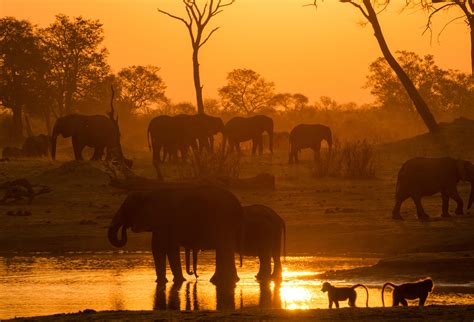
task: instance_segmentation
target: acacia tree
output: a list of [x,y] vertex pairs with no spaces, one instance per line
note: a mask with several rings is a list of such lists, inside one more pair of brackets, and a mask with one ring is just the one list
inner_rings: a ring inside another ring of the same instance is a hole
[[186,11],[187,17],[183,18],[159,9],[158,10],[159,12],[184,23],[189,33],[193,51],[192,57],[193,67],[194,84],[195,88],[198,113],[204,113],[204,107],[202,91],[203,86],[201,85],[199,63],[199,50],[220,27],[214,27],[206,36],[205,31],[211,19],[223,11],[224,7],[229,6],[234,3],[235,0],[229,0],[225,2],[221,0],[214,0],[206,1],[205,5],[201,8],[197,5],[197,0],[182,0]]
[[101,46],[102,42],[104,38],[102,24],[96,20],[90,20],[80,17],[70,18],[64,15],[57,15],[55,22],[41,31],[46,53],[46,57],[51,68],[48,74],[48,81],[53,89],[56,103],[56,110],[52,112],[58,117],[64,115],[72,113],[75,101],[86,95],[89,90],[92,83],[107,77],[109,73],[109,67],[106,62],[107,50]]
[[151,114],[151,104],[167,103],[168,101],[165,94],[166,85],[158,73],[160,69],[159,67],[149,65],[147,66],[132,66],[124,68],[118,73],[117,83],[120,90],[120,96],[122,101],[132,112],[136,112],[144,114]]
[[[387,62],[394,71],[406,90],[416,109],[430,132],[436,132],[439,127],[434,117],[429,108],[404,70],[397,61],[391,52],[385,39],[374,8],[371,2],[374,0],[340,0],[340,2],[349,4],[358,9],[371,25],[380,48]],[[385,5],[385,6],[389,4],[389,0],[379,1],[375,0],[375,4],[379,3]],[[317,6],[317,0],[314,0],[313,5]]]
[[233,71],[229,72],[227,78],[228,84],[218,90],[219,95],[220,95],[223,108],[228,111],[246,114],[249,115],[273,104],[274,92],[274,83],[266,80],[258,73],[249,69],[234,69]]
[[406,0],[409,6],[421,7],[426,10],[429,14],[426,25],[425,33],[427,31],[432,32],[432,21],[437,14],[456,8],[461,13],[449,21],[445,24],[438,35],[439,36],[449,24],[460,19],[464,19],[470,30],[471,52],[471,75],[474,75],[474,2],[471,0]]
[[304,95],[299,93],[294,94],[288,93],[280,93],[273,96],[272,102],[276,107],[280,107],[286,112],[291,111],[295,111],[300,110],[306,107],[309,102],[309,98]]
[[[468,75],[455,70],[445,70],[437,66],[432,55],[427,55],[421,57],[412,52],[401,51],[397,53],[397,59],[408,74],[410,78],[425,101],[429,103],[433,111],[438,115],[443,114],[471,116],[473,112],[471,107],[474,100],[474,80]],[[369,74],[367,78],[366,86],[376,98],[378,104],[384,108],[393,111],[410,112],[416,112],[411,101],[399,80],[384,58],[380,57],[369,65]]]

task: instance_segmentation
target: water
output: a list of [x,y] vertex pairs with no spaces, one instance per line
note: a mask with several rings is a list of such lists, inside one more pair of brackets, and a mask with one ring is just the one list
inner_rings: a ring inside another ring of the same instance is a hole
[[[256,282],[254,276],[258,270],[258,260],[251,258],[244,258],[244,268],[238,268],[240,281],[234,290],[216,290],[215,286],[208,282],[214,271],[213,254],[202,254],[200,258],[199,277],[198,282],[192,276],[180,286],[169,282],[165,288],[158,288],[154,282],[155,276],[153,261],[150,253],[140,253],[126,254],[111,253],[109,254],[73,254],[66,256],[38,256],[0,258],[0,319],[18,316],[30,316],[77,312],[84,309],[105,310],[141,310],[164,309],[199,310],[258,308],[306,309],[327,307],[327,295],[320,291],[322,281],[312,277],[317,273],[333,269],[344,269],[375,264],[377,259],[349,258],[299,257],[288,257],[284,265],[283,281],[279,286],[272,283],[263,286]],[[474,304],[474,288],[466,286],[437,286],[426,304]],[[381,306],[380,291],[380,283],[369,283],[369,306]],[[357,306],[365,306],[365,295],[363,289],[358,289]],[[355,282],[334,281],[335,284],[350,285]],[[386,293],[386,303],[391,303],[390,295]],[[167,279],[173,280],[170,274]],[[348,306],[346,302],[341,307]]]

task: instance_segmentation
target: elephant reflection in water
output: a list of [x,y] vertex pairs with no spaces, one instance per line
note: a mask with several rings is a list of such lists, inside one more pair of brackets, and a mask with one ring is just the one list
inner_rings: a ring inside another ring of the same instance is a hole
[[272,293],[271,287],[271,283],[267,282],[259,282],[260,289],[259,304],[259,308],[266,309],[264,308],[281,309],[282,305],[281,306],[280,286],[280,282],[275,282],[273,291]]
[[182,281],[177,283],[173,283],[169,291],[168,297],[168,301],[166,301],[166,285],[162,284],[157,284],[156,288],[154,301],[154,305],[153,310],[180,310],[181,303],[180,298],[180,290],[182,286]]

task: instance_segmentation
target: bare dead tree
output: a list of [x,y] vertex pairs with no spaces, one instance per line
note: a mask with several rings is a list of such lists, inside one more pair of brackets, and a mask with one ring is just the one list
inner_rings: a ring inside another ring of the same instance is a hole
[[[401,66],[397,61],[391,52],[385,39],[375,11],[370,0],[340,0],[340,2],[349,4],[358,9],[371,25],[373,29],[375,38],[377,39],[379,46],[385,58],[390,66],[394,71],[406,90],[415,107],[428,129],[432,133],[437,132],[439,127],[434,117],[426,103],[421,96],[415,86]],[[382,12],[391,0],[386,0],[384,1],[379,1],[383,6]],[[316,0],[311,4],[316,7],[317,5],[317,0]]]
[[186,11],[187,17],[183,18],[157,8],[159,12],[184,23],[189,33],[192,45],[193,51],[192,59],[193,63],[193,70],[194,82],[198,111],[198,113],[204,113],[204,108],[202,90],[203,86],[201,85],[198,54],[199,54],[199,50],[220,27],[216,27],[206,34],[205,35],[205,30],[211,19],[223,11],[223,8],[229,6],[235,2],[235,0],[221,1],[223,0],[212,0],[206,2],[202,9],[197,5],[197,0],[182,0]]
[[407,6],[412,7],[420,7],[424,9],[429,13],[424,33],[429,32],[432,37],[432,26],[434,17],[440,13],[445,12],[451,9],[457,9],[461,13],[445,23],[438,34],[438,40],[440,36],[449,25],[454,22],[463,19],[470,29],[471,51],[471,75],[474,75],[474,2],[471,0],[406,0]]

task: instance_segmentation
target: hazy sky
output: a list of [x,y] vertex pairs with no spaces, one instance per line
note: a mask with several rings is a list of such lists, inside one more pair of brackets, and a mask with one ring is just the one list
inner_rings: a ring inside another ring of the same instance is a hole
[[[313,0],[238,0],[231,6],[226,8],[213,22],[212,26],[220,26],[219,30],[201,50],[200,56],[202,81],[204,88],[204,97],[217,97],[217,89],[224,85],[227,73],[236,68],[248,68],[253,69],[276,84],[277,92],[299,92],[309,96],[311,103],[323,95],[330,96],[340,102],[368,102],[372,100],[369,91],[363,88],[369,63],[381,54],[370,26],[361,27],[359,23],[364,21],[359,12],[352,6],[333,0],[320,1],[317,9],[303,6]],[[182,2],[178,0],[0,0],[0,15],[27,19],[40,26],[44,26],[52,22],[55,14],[62,13],[67,15],[98,19],[104,24],[106,46],[110,52],[109,61],[114,71],[129,65],[149,64],[161,67],[161,75],[168,86],[166,94],[175,102],[186,100],[194,102],[190,40],[184,25],[157,12],[157,7],[178,14],[183,12]],[[448,27],[437,43],[436,32],[452,17],[460,13],[454,10],[447,15],[440,15],[435,22],[435,33],[431,45],[429,35],[422,36],[426,20],[426,13],[412,10],[399,13],[404,0],[394,0],[389,8],[379,16],[387,40],[392,51],[399,50],[415,51],[420,54],[433,54],[437,63],[442,67],[470,71],[469,50],[469,31],[464,22],[459,20]]]

